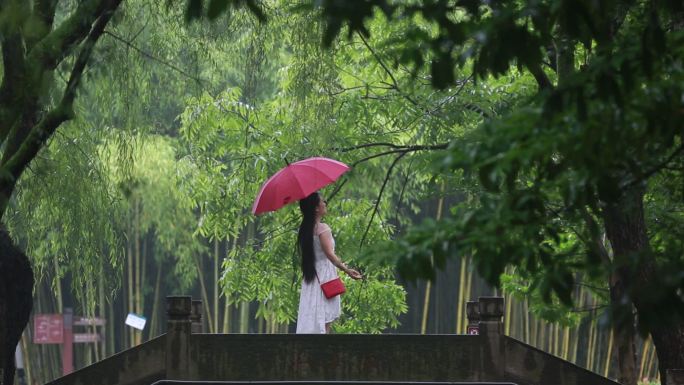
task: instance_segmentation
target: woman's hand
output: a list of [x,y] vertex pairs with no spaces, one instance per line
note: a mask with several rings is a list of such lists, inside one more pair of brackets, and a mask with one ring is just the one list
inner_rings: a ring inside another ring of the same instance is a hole
[[353,269],[345,269],[345,273],[351,277],[352,278],[356,280],[362,279],[363,277],[359,272]]

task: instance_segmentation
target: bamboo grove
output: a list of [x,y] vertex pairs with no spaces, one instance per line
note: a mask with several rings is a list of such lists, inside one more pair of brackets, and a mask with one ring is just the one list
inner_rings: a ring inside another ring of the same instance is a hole
[[[295,206],[257,218],[248,213],[261,182],[290,161],[316,155],[335,157],[353,168],[340,182],[325,189],[338,250],[344,260],[363,271],[368,280],[347,282],[349,293],[343,300],[343,317],[334,327],[336,333],[465,333],[466,327],[465,303],[485,294],[505,296],[505,334],[611,378],[620,378],[615,327],[619,319],[611,304],[610,282],[594,270],[578,268],[588,232],[601,242],[597,247],[613,256],[606,232],[588,225],[597,214],[568,218],[559,204],[565,197],[548,193],[557,233],[536,232],[521,243],[551,244],[568,265],[569,301],[547,287],[548,281],[521,263],[488,269],[481,247],[451,247],[454,226],[493,202],[493,185],[533,185],[539,178],[532,170],[508,181],[497,167],[458,167],[469,160],[480,166],[480,156],[506,161],[509,155],[485,151],[478,145],[494,143],[496,125],[529,127],[539,111],[540,78],[551,84],[564,80],[558,66],[584,67],[595,51],[578,43],[565,60],[540,69],[520,66],[483,74],[476,59],[465,56],[445,80],[427,64],[441,61],[438,52],[418,53],[442,33],[425,15],[397,18],[378,9],[361,15],[363,28],[357,30],[330,16],[338,1],[329,1],[320,10],[307,2],[245,1],[246,7],[227,7],[233,2],[155,2],[132,0],[121,3],[97,42],[74,103],[74,118],[59,127],[20,178],[2,219],[14,239],[30,258],[36,277],[33,314],[60,313],[71,306],[76,314],[107,319],[100,342],[75,346],[77,369],[165,333],[164,297],[184,293],[203,301],[203,328],[210,333],[290,333],[294,331],[300,279],[294,243],[299,215]],[[645,201],[654,248],[667,250],[682,243],[681,180],[666,173],[681,174],[681,152],[650,178]],[[62,374],[58,346],[33,344],[31,323],[19,342],[29,382],[44,383]],[[636,374],[627,383],[659,381],[657,350],[648,334],[632,328]],[[129,312],[148,317],[142,332],[123,324]],[[524,237],[510,228],[499,229],[502,246]],[[55,85],[67,82],[70,62],[56,68]],[[73,11],[68,1],[56,10],[61,18]],[[466,17],[469,11],[459,10],[454,18]],[[557,268],[556,261],[540,266]]]

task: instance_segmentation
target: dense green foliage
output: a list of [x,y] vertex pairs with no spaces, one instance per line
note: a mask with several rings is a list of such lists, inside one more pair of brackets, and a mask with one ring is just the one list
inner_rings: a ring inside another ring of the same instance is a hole
[[[256,218],[249,211],[261,183],[288,162],[312,156],[328,156],[351,164],[352,170],[322,193],[331,201],[327,222],[332,226],[341,258],[364,271],[366,281],[349,281],[342,320],[333,326],[337,332],[381,332],[395,326],[407,308],[404,289],[395,281],[395,270],[408,279],[434,279],[449,259],[467,257],[486,280],[521,301],[527,300],[532,313],[570,328],[581,323],[577,308],[587,287],[602,305],[609,304],[616,330],[630,329],[635,305],[641,330],[653,335],[664,368],[681,365],[681,346],[671,354],[663,347],[662,326],[680,331],[684,314],[682,225],[684,37],[680,1],[446,1],[328,0],[320,2],[189,0],[183,3],[130,1],[119,7],[91,55],[69,122],[61,125],[19,180],[3,220],[32,259],[38,273],[51,278],[56,293],[67,280],[87,314],[104,314],[104,299],[123,302],[123,311],[157,314],[163,293],[200,292],[211,331],[249,331],[231,324],[237,312],[259,318],[259,331],[283,332],[296,318],[300,277],[294,243],[299,216],[296,205]],[[71,53],[48,82],[54,86],[42,96],[49,108],[68,84],[76,53]],[[141,335],[120,331],[123,348],[140,342]],[[59,21],[72,11],[69,3],[58,9]],[[159,331],[158,317],[147,336]]]

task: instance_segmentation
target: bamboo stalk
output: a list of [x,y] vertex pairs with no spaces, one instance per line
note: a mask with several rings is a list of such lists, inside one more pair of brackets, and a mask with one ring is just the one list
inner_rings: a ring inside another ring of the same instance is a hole
[[473,277],[473,269],[470,268],[470,264],[472,263],[472,258],[470,257],[466,257],[466,267],[467,271],[466,278],[466,285],[465,298],[468,302],[471,298],[472,289]]
[[[142,252],[141,256],[142,258],[141,264],[142,266],[140,273],[140,278],[139,282],[140,286],[138,289],[139,296],[138,299],[139,305],[138,314],[143,315],[145,314],[145,296],[144,287],[147,286],[147,268],[148,252],[149,232],[143,237]],[[138,337],[138,344],[142,343],[143,333],[142,329],[136,333]]]
[[609,334],[609,338],[607,352],[604,367],[603,375],[604,377],[608,377],[610,369],[610,365],[612,357],[612,352],[614,340],[614,332],[611,330],[612,331],[607,334]]
[[[57,263],[57,259],[53,258],[55,265],[56,281],[57,281],[55,286],[56,290],[56,298],[57,313],[63,314],[64,310],[63,293],[62,286],[62,280],[59,276],[59,267]],[[51,372],[52,376],[51,380],[58,377],[61,373],[60,357],[59,352],[56,345],[52,345],[52,349],[47,350],[50,352],[51,356],[52,371]]]
[[561,349],[561,328],[559,324],[555,322],[554,327],[554,354],[558,357],[562,356]]
[[[576,338],[572,339],[573,343],[572,352],[572,362],[578,365],[577,356],[578,351],[580,335],[579,334],[581,325],[578,324],[575,329]],[[584,287],[580,286],[578,295],[579,299],[578,304],[579,308],[583,307],[585,303],[585,294]]]
[[541,323],[540,321],[539,329],[538,327],[540,333],[539,337],[539,341],[538,341],[541,347],[541,349],[547,352],[549,351],[548,346],[548,342],[547,333],[548,325],[545,324],[547,323]]
[[564,360],[568,360],[569,356],[570,334],[571,330],[569,326],[565,326],[563,330],[563,340],[562,357]]
[[587,370],[595,371],[594,364],[594,360],[596,352],[597,337],[596,328],[596,323],[594,315],[594,312],[592,312],[592,319],[590,322],[590,332],[588,356],[587,365]]
[[524,330],[523,341],[528,344],[531,344],[530,337],[530,317],[528,300],[529,299],[525,298],[523,303],[524,319]]
[[[104,280],[99,280],[98,287],[99,305],[98,303],[99,313],[100,317],[104,320],[107,320],[106,313],[106,302],[104,284]],[[101,342],[97,344],[99,349],[98,356],[96,357],[98,361],[106,357],[106,339],[104,338],[106,335],[106,326],[102,326],[101,329],[103,335],[102,336]],[[99,271],[100,275],[104,277],[104,269],[103,264],[101,261]]]
[[160,318],[158,315],[159,310],[161,277],[163,267],[163,263],[159,263],[157,268],[157,272],[155,280],[155,285],[153,301],[153,305],[150,326],[150,330],[148,338],[149,339],[153,338],[162,333],[159,332],[160,327],[158,319]]
[[427,322],[430,298],[431,286],[431,281],[426,282],[423,306],[421,322],[421,334],[426,334]]
[[32,385],[32,354],[30,354],[28,340],[29,337],[26,330],[21,335],[20,343],[22,355],[24,363],[25,375],[28,383]]
[[231,314],[229,300],[229,298],[226,298],[224,305],[224,313],[223,320],[222,333],[230,333],[231,321],[230,323]]
[[579,324],[575,329],[574,334],[575,332],[575,338],[572,338],[571,341],[572,346],[571,351],[570,361],[576,364],[578,364],[577,360],[577,356],[579,344]]
[[[134,240],[132,239],[135,235],[134,228],[133,219],[131,219],[129,229],[130,238],[127,243],[127,249],[128,253],[127,258],[127,266],[128,270],[127,275],[128,280],[127,285],[128,289],[127,298],[128,307],[124,309],[124,316],[133,310],[134,306],[133,301],[134,294],[133,287],[134,282],[133,269],[133,244]],[[128,342],[128,346],[124,346],[123,349],[133,346],[133,336],[129,328],[124,328],[124,333]]]
[[460,259],[459,286],[458,291],[457,309],[456,326],[456,334],[464,333],[464,309],[466,300],[464,296],[465,286],[465,278],[466,262],[466,258],[462,256]]
[[639,379],[643,378],[644,374],[644,371],[647,366],[648,360],[650,358],[649,353],[650,346],[651,340],[649,335],[644,341],[642,345],[642,349],[641,356],[639,372]]
[[650,349],[649,356],[649,361],[647,377],[650,379],[654,379],[659,380],[659,375],[660,373],[658,369],[658,362],[656,349],[654,348],[652,340],[650,342],[652,348]]
[[57,302],[57,313],[63,313],[63,307],[61,282],[61,278],[59,278],[59,273],[60,269],[58,263],[57,258],[53,258],[54,265],[55,271],[55,277],[56,281],[55,289],[56,293],[55,294],[55,298]]
[[504,334],[510,336],[511,322],[512,322],[511,318],[512,302],[512,297],[509,293],[508,295],[504,294],[505,301],[505,305],[504,328]]
[[[142,237],[140,225],[140,213],[141,209],[140,204],[141,199],[137,198],[135,204],[135,228],[134,245],[135,249],[134,266],[134,296],[133,300],[134,306],[134,312],[139,315],[141,315],[141,278],[141,267],[142,263],[141,246],[141,239]],[[132,330],[133,340],[133,346],[139,345],[141,339],[140,337],[141,333],[136,329]]]
[[246,334],[248,332],[249,328],[249,302],[241,302],[240,305],[240,323],[239,327],[240,333]]
[[209,296],[208,298],[202,267],[200,263],[199,258],[195,256],[196,267],[198,271],[201,290],[202,300],[205,311],[207,315],[206,319],[207,319],[209,330],[210,333],[214,333],[214,326],[212,321],[211,314],[209,306]]
[[219,273],[218,275],[219,265],[219,242],[216,237],[214,240],[214,268],[213,275],[214,281],[213,279],[214,309],[214,325],[216,325],[216,330],[218,330],[219,320],[219,292],[218,281]]
[[115,327],[113,322],[115,315],[114,310],[114,306],[113,301],[108,302],[109,313],[112,318],[108,320],[107,325],[108,330],[107,335],[107,344],[106,346],[107,350],[105,354],[107,356],[112,356],[116,348],[115,345]]
[[[429,309],[432,285],[432,281],[427,281],[426,285],[423,305],[423,309],[421,325],[421,334],[426,334]],[[436,215],[436,221],[441,219],[444,200],[443,195],[440,195]],[[441,192],[443,193],[445,186],[443,182],[441,185]],[[431,256],[431,265],[433,265],[433,256]]]
[[[223,325],[223,333],[230,333],[233,324],[232,319],[233,316],[232,307],[230,304],[230,295],[223,292],[225,299]],[[227,259],[230,254],[230,250],[228,250],[229,241],[227,237],[225,242],[226,248],[225,253]],[[232,244],[231,249],[235,248],[237,244],[237,237],[233,237],[231,244]]]

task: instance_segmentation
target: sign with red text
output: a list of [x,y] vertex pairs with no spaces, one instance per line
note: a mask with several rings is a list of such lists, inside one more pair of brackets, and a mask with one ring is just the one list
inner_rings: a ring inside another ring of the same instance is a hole
[[479,327],[477,326],[468,326],[467,329],[467,334],[470,335],[479,335]]
[[63,318],[62,314],[38,314],[34,316],[34,344],[61,344],[64,338],[63,333],[64,329]]

